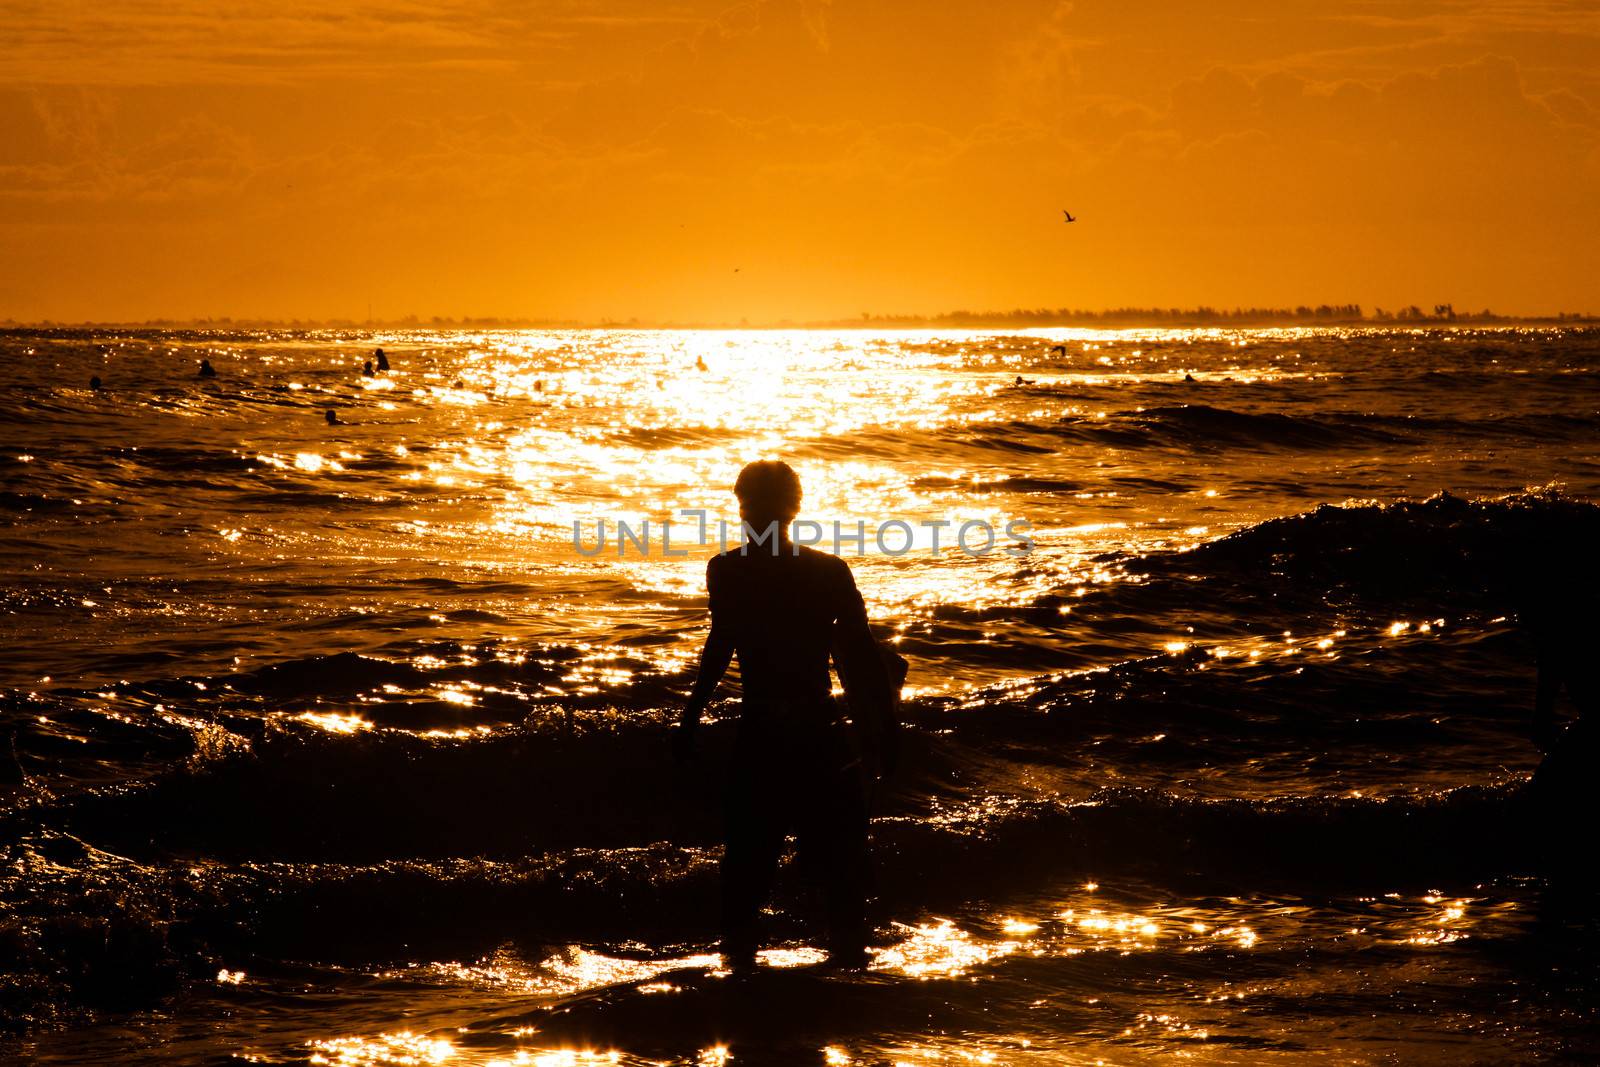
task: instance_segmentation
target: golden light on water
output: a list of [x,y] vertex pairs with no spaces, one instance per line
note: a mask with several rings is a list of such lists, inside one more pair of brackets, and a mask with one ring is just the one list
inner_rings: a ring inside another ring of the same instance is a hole
[[[977,613],[1022,609],[1052,596],[1084,597],[1107,586],[1143,580],[1106,554],[1135,542],[1184,548],[1217,533],[1205,488],[1177,494],[1171,511],[1143,518],[1137,493],[1075,487],[1073,478],[1020,479],[1008,436],[1035,419],[1042,434],[1054,423],[1110,414],[1094,403],[1042,404],[1011,384],[1013,365],[1048,342],[1079,339],[1112,367],[1049,374],[1053,386],[1089,390],[1141,381],[1173,355],[1164,346],[1194,343],[1196,331],[1044,331],[999,343],[989,362],[972,365],[969,337],[928,329],[880,335],[843,331],[497,332],[443,336],[409,335],[393,349],[393,410],[349,409],[338,442],[257,451],[253,457],[301,490],[395,507],[392,488],[373,496],[376,473],[435,495],[428,514],[396,512],[389,527],[400,536],[380,544],[335,529],[311,532],[235,524],[220,532],[241,555],[299,551],[376,569],[444,564],[509,577],[537,571],[551,587],[588,584],[600,572],[629,591],[622,599],[553,597],[538,606],[507,604],[509,610],[561,621],[567,635],[615,627],[631,618],[655,627],[681,616],[683,600],[703,595],[705,557],[738,538],[731,484],[742,462],[779,453],[798,467],[806,490],[797,537],[821,536],[820,547],[850,558],[874,617],[907,619],[911,629],[950,607]],[[605,663],[615,648],[576,663],[546,695],[593,696],[641,669],[680,671],[696,652],[686,638],[635,649],[634,664]],[[964,673],[925,672],[913,656],[912,689],[925,698],[1016,675],[1002,664],[963,666]],[[899,446],[874,449],[871,440],[938,435],[937,463]],[[454,683],[435,690],[434,699],[471,710],[492,694]],[[1009,526],[1031,523],[1032,554],[1013,557]],[[1138,465],[1124,458],[1104,475],[1136,477]],[[1167,642],[1168,652],[1203,643],[1198,635]],[[843,451],[841,437],[870,442]],[[626,522],[634,536],[624,545],[618,524]]]
[[373,729],[374,723],[354,713],[328,713],[305,711],[296,716],[301,721],[330,733],[343,734],[352,734]]
[[[922,982],[1007,982],[1009,961],[1048,958],[1068,959],[1099,952],[1115,956],[1204,952],[1271,952],[1282,946],[1305,945],[1308,929],[1335,942],[1354,937],[1412,949],[1443,948],[1469,935],[1480,901],[1434,893],[1411,898],[1397,893],[1366,900],[1366,925],[1343,932],[1318,908],[1293,900],[1226,898],[1206,907],[1131,900],[1120,890],[1088,882],[1071,891],[1061,903],[959,920],[935,917],[921,923],[894,925],[895,941],[873,952],[871,971],[878,980],[898,978]],[[475,964],[436,964],[390,974],[447,981],[487,993],[509,993],[549,1003],[609,986],[630,986],[641,998],[706,997],[703,979],[735,982],[713,954],[631,961],[575,947],[530,964],[504,953]],[[540,1027],[526,1026],[502,1032],[521,1047],[495,1054],[454,1041],[449,1031],[427,1035],[408,1030],[328,1039],[310,1045],[316,1063],[374,1066],[457,1062],[475,1065],[582,1065],[643,1061],[621,1049],[584,1047],[540,1048]],[[1060,1063],[1062,1045],[1022,1033],[1005,1036],[931,1032],[924,1038],[858,1047],[843,1039],[820,1047],[818,1057],[829,1065],[883,1063]],[[1191,1044],[1209,1042],[1226,1019],[1216,1010],[1271,991],[1271,978],[1255,984],[1225,984],[1197,992],[1185,1003],[1211,1006],[1200,1022],[1181,1005],[1130,1012],[1117,1021],[1109,1051],[1127,1050],[1120,1042],[1172,1041],[1172,1051],[1185,1055]],[[762,951],[760,964],[773,968],[809,966],[826,958],[814,948],[796,946]],[[704,1045],[692,1054],[695,1064],[742,1063],[737,1040]],[[1510,918],[1516,905],[1506,902],[1485,906],[1479,919]],[[701,971],[701,977],[678,979],[668,972]]]
[[[394,416],[353,413],[345,441],[256,452],[256,459],[284,476],[319,482],[296,487],[360,501],[370,491],[372,466],[438,495],[431,515],[396,514],[391,528],[405,537],[380,546],[343,535],[231,524],[217,534],[242,555],[299,550],[377,568],[440,562],[507,576],[536,570],[557,585],[589,582],[599,566],[632,595],[603,605],[578,597],[507,608],[560,621],[569,635],[637,620],[652,627],[681,616],[683,600],[703,594],[704,557],[719,548],[719,520],[736,527],[729,486],[740,464],[751,456],[781,452],[798,465],[807,489],[801,520],[820,524],[826,550],[836,521],[847,535],[858,522],[868,527],[862,559],[843,541],[875,617],[899,617],[902,640],[951,605],[966,613],[1023,609],[1048,597],[1076,600],[1107,586],[1143,581],[1105,553],[1138,545],[1182,549],[1224,532],[1211,508],[1219,489],[1197,485],[1146,516],[1138,493],[1014,479],[1016,467],[1004,449],[969,449],[971,463],[921,463],[901,452],[835,448],[839,435],[1001,434],[1018,421],[1084,420],[1110,412],[1095,403],[1045,404],[1010,385],[1013,368],[1047,342],[1063,342],[1109,364],[1090,370],[1051,370],[1051,386],[1084,390],[1140,382],[1208,337],[1207,330],[1041,331],[1000,343],[987,364],[972,365],[969,337],[929,329],[882,335],[844,331],[494,332],[452,335],[409,334],[394,349]],[[634,649],[633,663],[619,664],[613,647],[569,665],[565,678],[547,681],[544,696],[594,696],[644,670],[679,672],[696,651],[686,639]],[[1152,640],[1152,647],[1180,656],[1198,648],[1214,660],[1340,654],[1339,634],[1286,639],[1234,635],[1217,647],[1194,631]],[[967,556],[954,542],[964,522],[999,530],[1013,520],[1028,520],[1035,543],[1031,557]],[[961,672],[925,672],[914,656],[911,689],[922,698],[1016,677],[1017,669],[964,663]],[[434,689],[433,699],[473,712],[496,692],[455,683]],[[1304,373],[1266,354],[1247,364],[1237,348],[1234,371],[1276,381]],[[904,557],[883,552],[869,527],[890,517],[909,524]],[[654,524],[646,552],[636,541],[618,558],[617,522]],[[594,537],[600,521],[609,523],[606,549],[596,558],[574,549],[574,523]],[[1141,469],[1129,458],[1105,473],[1137,477]],[[706,535],[680,508],[706,511]],[[661,532],[671,519],[673,555],[668,557]],[[1069,602],[1053,612],[1079,626]],[[1437,625],[1413,624],[1404,634],[1436,632]],[[462,725],[439,723],[447,737]]]
[[1016,950],[1016,942],[984,943],[948,919],[922,925],[898,927],[905,935],[901,941],[876,953],[872,965],[874,969],[920,979],[961,977],[971,970],[991,962]]
[[669,971],[687,968],[715,969],[720,967],[721,957],[715,953],[654,960],[637,960],[609,956],[580,947],[574,947],[531,965],[507,954],[500,954],[480,963],[437,963],[410,970],[391,972],[396,977],[424,974],[487,990],[507,990],[526,995],[548,997],[568,996],[594,989],[628,983],[642,983],[639,991],[653,994],[669,991],[669,985],[651,981]]
[[617,1051],[567,1050],[555,1050],[543,1052],[528,1052],[520,1051],[509,1058],[497,1058],[488,1060],[485,1067],[564,1067],[585,1067],[615,1064],[622,1058]]
[[418,1065],[447,1063],[456,1053],[455,1046],[449,1041],[405,1031],[397,1031],[368,1038],[350,1037],[315,1040],[309,1043],[312,1050],[308,1058],[311,1064],[339,1067],[407,1067]]

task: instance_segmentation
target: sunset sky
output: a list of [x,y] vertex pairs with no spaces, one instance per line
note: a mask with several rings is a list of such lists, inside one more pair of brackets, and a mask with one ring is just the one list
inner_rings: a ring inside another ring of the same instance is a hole
[[1542,313],[1600,308],[1600,7],[1590,0],[1507,0],[1499,3],[1219,0],[1213,2],[808,0],[499,3],[492,0],[349,0],[344,3],[0,0],[0,319],[108,320],[211,316],[296,318],[466,315],[758,322],[969,308],[1350,302]]

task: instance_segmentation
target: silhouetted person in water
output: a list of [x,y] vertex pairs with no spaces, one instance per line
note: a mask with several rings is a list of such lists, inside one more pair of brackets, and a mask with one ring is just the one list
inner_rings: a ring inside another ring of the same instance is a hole
[[1191,373],[1186,372],[1184,379],[1183,379],[1185,383],[1195,383],[1196,380]]
[[1052,354],[1059,354],[1063,357],[1067,355],[1067,350],[1065,344],[1058,344],[1053,346],[1052,346],[1050,350]]
[[204,378],[212,378],[216,376],[217,372],[207,359],[202,359],[196,376]]
[[369,360],[364,362],[363,370],[362,373],[364,377],[375,377],[375,373],[372,362]]
[[[750,968],[759,945],[758,915],[773,885],[787,833],[796,832],[802,865],[823,885],[830,964],[859,967],[866,959],[867,809],[863,761],[887,763],[892,755],[893,682],[868,628],[865,606],[844,560],[792,543],[787,533],[802,500],[799,479],[785,462],[763,461],[746,465],[734,486],[750,537],[741,547],[711,558],[706,570],[712,620],[695,685],[673,740],[680,759],[691,754],[700,717],[735,653],[739,659],[743,698],[732,764],[726,775],[725,851],[722,863],[722,952],[729,967]],[[866,706],[883,712],[882,720],[849,725],[831,695],[830,656],[846,682],[858,721],[867,719]]]
[[375,350],[376,367],[378,371],[388,371],[390,368],[389,362],[383,349],[380,347]]
[[329,409],[325,411],[325,420],[328,426],[332,426],[343,425],[335,410]]
[[92,376],[90,380],[89,386],[91,390],[98,391],[102,389],[102,379],[98,376]]
[[695,367],[697,371],[705,372],[709,369],[702,356],[697,356]]

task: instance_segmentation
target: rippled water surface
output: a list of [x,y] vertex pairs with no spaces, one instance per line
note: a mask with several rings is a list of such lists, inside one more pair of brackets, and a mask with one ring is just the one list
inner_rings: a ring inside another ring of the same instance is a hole
[[[1206,1063],[1586,1062],[1597,1047],[1593,901],[1549,873],[1549,843],[1519,793],[1538,756],[1526,737],[1533,650],[1513,622],[1522,589],[1560,580],[1569,548],[1600,539],[1600,333],[1548,329],[954,332],[0,333],[0,637],[4,722],[17,752],[0,781],[0,1002],[18,1053],[44,1062],[217,1061],[364,1063],[1137,1063],[1155,1053]],[[796,466],[824,547],[864,523],[867,551],[843,544],[877,627],[911,662],[907,767],[876,802],[875,964],[863,977],[816,969],[801,881],[784,876],[762,973],[735,979],[715,969],[716,782],[729,727],[714,724],[701,766],[674,769],[659,732],[681,703],[706,625],[703,576],[741,464],[771,454]],[[617,521],[655,529],[649,549],[617,552]],[[379,343],[392,369],[360,373]]]

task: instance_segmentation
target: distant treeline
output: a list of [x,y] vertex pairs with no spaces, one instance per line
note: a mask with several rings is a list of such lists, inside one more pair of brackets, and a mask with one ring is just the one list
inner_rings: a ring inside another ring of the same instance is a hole
[[884,315],[863,312],[858,319],[811,322],[784,321],[764,324],[713,322],[650,322],[636,319],[587,322],[507,317],[406,317],[388,320],[268,320],[239,318],[156,319],[139,322],[23,323],[8,319],[0,323],[0,328],[126,328],[224,330],[316,329],[349,331],[416,330],[738,328],[960,328],[1015,329],[1069,326],[1098,327],[1239,327],[1289,325],[1451,325],[1600,323],[1600,316],[1584,313],[1564,313],[1554,316],[1500,315],[1488,309],[1459,312],[1447,302],[1426,309],[1413,305],[1392,309],[1374,307],[1369,315],[1359,304],[1282,307],[1187,308],[1129,307],[1098,310],[1066,308],[1021,308],[1004,311],[957,310],[933,315]]
[[1016,309],[998,312],[958,310],[934,316],[903,316],[863,314],[858,320],[828,324],[891,327],[925,326],[1027,328],[1058,326],[1221,326],[1380,324],[1486,324],[1522,322],[1594,322],[1600,319],[1583,313],[1563,313],[1554,317],[1504,316],[1487,309],[1475,312],[1458,312],[1452,304],[1437,304],[1430,311],[1414,305],[1391,310],[1376,306],[1369,315],[1358,303],[1274,308],[1270,307],[1120,308],[1097,310],[1065,308]]

